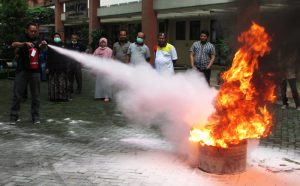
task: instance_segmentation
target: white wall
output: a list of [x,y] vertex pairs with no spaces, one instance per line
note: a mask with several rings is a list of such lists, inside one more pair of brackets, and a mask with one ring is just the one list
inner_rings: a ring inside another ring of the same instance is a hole
[[183,8],[197,6],[209,5],[220,4],[229,3],[235,1],[233,0],[154,0],[154,9],[157,10],[165,9],[178,8]]
[[109,6],[119,4],[128,3],[142,1],[140,0],[101,0],[101,6]]

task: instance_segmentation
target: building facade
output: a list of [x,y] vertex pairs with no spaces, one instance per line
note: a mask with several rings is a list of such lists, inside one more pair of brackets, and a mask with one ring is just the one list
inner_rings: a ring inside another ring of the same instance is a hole
[[[207,0],[134,0],[123,1],[105,0],[28,0],[29,4],[36,6],[55,6],[55,31],[65,35],[66,39],[74,32],[85,30],[90,34],[93,30],[100,29],[104,30],[112,42],[116,41],[119,29],[127,29],[129,33],[129,39],[133,41],[137,32],[142,30],[146,35],[146,43],[151,49],[156,43],[157,32],[166,32],[170,43],[174,45],[180,54],[178,64],[186,66],[189,66],[189,48],[195,40],[199,40],[199,32],[204,29],[210,31],[210,41],[216,44],[221,43],[223,49],[227,42],[228,45],[235,43],[237,34],[252,22],[263,16],[271,16],[275,11],[287,9],[294,6],[300,7],[299,2],[291,0]],[[222,59],[222,57],[218,57],[218,63],[225,63],[226,59]],[[233,46],[227,46],[232,48]]]

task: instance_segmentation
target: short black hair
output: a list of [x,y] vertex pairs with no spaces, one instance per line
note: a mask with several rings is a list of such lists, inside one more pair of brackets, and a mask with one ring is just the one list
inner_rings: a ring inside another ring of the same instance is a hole
[[203,34],[207,35],[208,37],[209,35],[209,31],[205,30],[201,30],[200,35]]
[[60,39],[61,38],[61,34],[57,32],[53,34],[52,37],[53,39],[55,35],[59,35]]
[[121,29],[120,28],[119,33],[122,32],[126,32],[127,35],[128,31],[125,29]]
[[158,37],[163,36],[166,38],[167,38],[167,37],[166,33],[162,32],[160,32],[159,34],[158,32]]
[[29,29],[31,27],[29,26],[33,26],[37,27],[37,25],[38,24],[31,22],[26,25],[26,29]]

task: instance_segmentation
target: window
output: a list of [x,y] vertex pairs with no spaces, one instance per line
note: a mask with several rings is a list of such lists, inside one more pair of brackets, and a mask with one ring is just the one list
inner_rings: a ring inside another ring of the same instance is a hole
[[185,40],[185,34],[186,30],[185,21],[178,21],[180,22],[176,22],[176,40]]
[[211,20],[211,28],[210,41],[214,43],[216,43],[217,39],[217,24],[216,20]]
[[115,24],[117,25],[112,25],[111,28],[111,35],[112,33],[110,40],[111,38],[112,43],[117,42],[115,41],[119,41],[118,40],[119,33],[120,25]]
[[134,42],[135,42],[137,33],[141,31],[141,24],[137,24],[133,23],[134,24],[128,24],[128,37],[129,41]]
[[200,21],[190,21],[190,40],[199,40],[200,36]]
[[166,31],[165,26],[165,22],[159,22],[159,33],[165,33]]

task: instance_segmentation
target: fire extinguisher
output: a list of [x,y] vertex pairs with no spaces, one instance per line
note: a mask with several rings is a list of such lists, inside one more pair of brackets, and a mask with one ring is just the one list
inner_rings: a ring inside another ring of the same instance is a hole
[[39,69],[38,57],[39,57],[38,53],[38,49],[36,48],[32,48],[34,47],[28,49],[29,51],[29,55],[30,69],[36,70],[34,69]]

